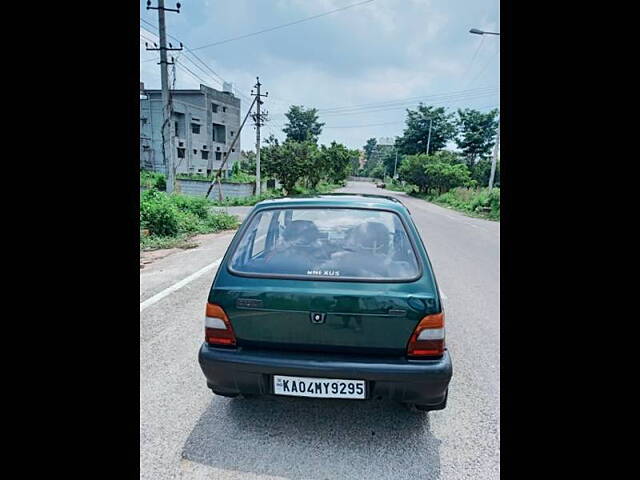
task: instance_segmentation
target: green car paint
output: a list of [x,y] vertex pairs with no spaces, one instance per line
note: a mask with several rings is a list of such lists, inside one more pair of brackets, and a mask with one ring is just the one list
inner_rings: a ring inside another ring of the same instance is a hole
[[[208,301],[220,305],[228,316],[236,336],[238,347],[271,348],[275,349],[391,355],[405,355],[409,338],[420,320],[426,315],[439,312],[442,308],[434,275],[426,250],[409,212],[403,204],[388,197],[357,195],[320,195],[301,198],[288,198],[264,201],[255,206],[236,234],[220,265],[209,294]],[[275,208],[281,209],[310,208],[366,209],[388,211],[399,216],[415,252],[420,270],[418,278],[406,281],[354,280],[339,278],[299,278],[263,276],[233,272],[228,265],[252,218],[260,212]],[[312,314],[321,314],[322,323],[312,322]]]

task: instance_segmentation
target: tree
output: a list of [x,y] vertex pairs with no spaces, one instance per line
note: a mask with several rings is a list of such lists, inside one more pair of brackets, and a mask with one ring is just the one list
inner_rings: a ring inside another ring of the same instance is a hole
[[425,172],[425,168],[429,157],[425,154],[420,154],[416,155],[409,155],[405,157],[398,168],[399,178],[408,183],[417,186],[420,192],[423,193],[427,191],[428,183],[428,178]]
[[[396,146],[401,154],[413,155],[426,152],[428,145],[430,154],[443,149],[449,141],[455,139],[456,127],[452,120],[454,114],[446,112],[445,107],[439,107],[427,106],[420,103],[416,110],[407,109],[406,127],[404,131],[403,136],[396,139]],[[431,120],[431,135],[429,141],[429,128]]]
[[458,153],[452,151],[446,150],[442,150],[437,152],[432,155],[434,161],[450,164],[458,164],[462,163],[462,159],[460,157]]
[[462,150],[467,164],[470,168],[478,162],[487,158],[491,155],[492,149],[495,144],[495,140],[498,126],[498,110],[496,109],[486,113],[471,109],[457,110],[457,117],[456,124],[458,128],[458,133],[456,137],[456,141],[458,148]]
[[350,150],[343,145],[333,141],[329,147],[322,145],[319,152],[322,166],[322,170],[329,182],[336,184],[343,182],[348,175],[351,166],[351,162],[354,157],[358,160],[359,152],[354,150]]
[[305,142],[300,142],[288,140],[281,144],[274,137],[261,151],[261,160],[265,173],[274,177],[281,182],[286,193],[291,195],[297,181],[306,178],[308,182],[315,188],[322,175],[316,175],[318,168],[318,152],[317,145],[313,142],[309,141]]
[[465,164],[460,162],[455,152],[441,151],[431,155],[422,154],[406,156],[400,165],[398,170],[400,179],[418,187],[420,193],[426,193],[432,189],[437,189],[439,193],[443,193],[454,187],[472,185],[471,173]]
[[[252,151],[241,151],[240,160],[240,166],[241,170],[247,173],[252,174],[256,174],[256,153]],[[261,168],[262,171],[262,165]]]
[[363,148],[366,162],[368,162],[370,159],[375,149],[376,149],[377,141],[375,138],[369,138]]
[[375,164],[375,165],[371,170],[368,176],[371,177],[375,178],[384,179],[385,174],[385,170],[384,166],[382,162],[379,162]]
[[384,175],[393,175],[394,168],[396,156],[396,148],[392,145],[378,145],[378,151],[377,155],[383,167],[384,171]]
[[322,127],[326,124],[318,122],[318,118],[317,109],[313,108],[306,109],[302,106],[292,105],[289,110],[285,115],[288,121],[282,131],[287,135],[287,140],[302,142],[309,141],[316,143],[318,138],[322,131]]
[[437,189],[439,194],[444,193],[455,187],[466,186],[470,185],[472,181],[469,170],[467,166],[459,163],[455,164],[446,163],[435,160],[426,164],[424,168],[425,174],[427,178],[427,188]]
[[[490,177],[491,165],[492,161],[488,159],[479,161],[472,167],[472,178],[477,182],[479,186],[484,187],[488,186],[489,181]],[[497,161],[494,181],[494,185],[499,185],[500,173],[500,163]]]
[[362,153],[363,152],[361,152],[357,150],[353,150],[354,154],[351,158],[350,161],[350,171],[349,169],[350,175],[356,176],[361,175],[362,172],[360,166],[360,161]]

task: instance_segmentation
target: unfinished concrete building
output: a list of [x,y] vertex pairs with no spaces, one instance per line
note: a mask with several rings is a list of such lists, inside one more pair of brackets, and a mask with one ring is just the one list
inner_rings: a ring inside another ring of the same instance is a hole
[[[240,126],[240,99],[233,95],[231,85],[224,83],[223,92],[200,84],[200,90],[170,90],[172,109],[170,128],[171,134],[169,152],[172,155],[177,174],[186,173],[208,175],[219,169],[225,153],[238,133]],[[140,109],[140,167],[152,171],[167,173],[167,167],[164,163],[162,151],[162,99],[161,90],[153,89],[145,89],[141,82]],[[240,157],[240,139],[238,139],[223,169],[228,172]]]

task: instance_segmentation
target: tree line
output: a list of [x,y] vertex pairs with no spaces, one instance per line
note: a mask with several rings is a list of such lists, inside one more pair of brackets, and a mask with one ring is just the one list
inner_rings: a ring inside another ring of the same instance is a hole
[[[459,186],[472,187],[488,185],[491,167],[491,157],[495,143],[498,124],[498,109],[484,113],[473,109],[459,109],[455,112],[450,112],[444,107],[427,106],[421,103],[415,110],[407,109],[406,126],[402,135],[396,138],[393,145],[379,145],[375,138],[368,139],[363,147],[365,160],[364,168],[355,168],[351,173],[355,175],[383,178],[390,176],[397,172],[398,178],[418,187],[419,191],[424,192],[431,190],[442,193]],[[453,142],[459,151],[452,151],[445,148]],[[499,184],[499,163],[496,172],[496,184]]]
[[[298,185],[315,191],[321,181],[336,184],[342,183],[348,175],[355,175],[382,178],[398,173],[399,179],[414,185],[422,192],[432,190],[443,193],[454,187],[463,186],[471,187],[488,185],[491,166],[491,156],[498,124],[498,109],[485,113],[468,108],[450,112],[443,107],[428,106],[421,103],[415,110],[407,109],[406,126],[402,135],[396,138],[394,145],[379,145],[375,138],[368,139],[363,147],[364,166],[360,167],[361,152],[347,147],[334,141],[329,146],[317,144],[324,124],[319,121],[317,109],[292,105],[286,115],[287,121],[283,129],[286,137],[281,143],[273,134],[264,140],[264,146],[261,150],[261,175],[274,177],[279,180],[287,194],[295,192]],[[255,152],[243,153],[242,170],[250,173],[255,172]],[[455,143],[459,151],[455,152],[445,149],[450,143]],[[499,185],[499,170],[495,177]]]
[[[292,105],[286,115],[287,121],[283,130],[287,137],[281,143],[273,134],[264,140],[265,145],[261,149],[261,175],[271,176],[279,180],[287,194],[295,192],[297,185],[315,191],[322,180],[332,184],[341,184],[350,174],[360,154],[358,150],[354,150],[334,141],[329,146],[317,144],[324,123],[319,122],[317,109]],[[256,165],[254,152],[245,153],[245,163],[242,168],[249,172],[255,172]]]

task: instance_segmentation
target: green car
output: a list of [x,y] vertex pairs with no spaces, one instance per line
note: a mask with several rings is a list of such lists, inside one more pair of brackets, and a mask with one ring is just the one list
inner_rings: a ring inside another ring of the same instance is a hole
[[385,397],[405,403],[418,412],[445,409],[452,370],[451,358],[445,346],[444,311],[435,277],[426,250],[408,209],[393,197],[347,194],[324,195],[263,201],[257,204],[237,232],[220,265],[209,294],[205,320],[205,340],[199,352],[199,362],[209,387],[215,394],[231,397],[263,394],[334,399],[371,400]]

